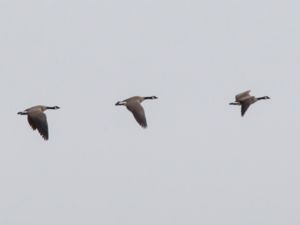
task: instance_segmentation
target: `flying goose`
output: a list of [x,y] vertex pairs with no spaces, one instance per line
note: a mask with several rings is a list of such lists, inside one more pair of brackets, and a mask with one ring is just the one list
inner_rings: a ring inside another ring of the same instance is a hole
[[48,132],[48,127],[46,115],[44,112],[44,111],[48,109],[52,109],[55,110],[61,108],[57,106],[50,107],[48,106],[38,105],[33,107],[32,107],[20,112],[17,113],[20,115],[27,115],[27,119],[29,124],[32,128],[34,130],[36,130],[37,129],[42,137],[46,140],[48,140],[49,137]]
[[235,96],[235,102],[229,103],[231,105],[241,105],[241,116],[245,116],[244,115],[251,104],[252,104],[258,101],[259,100],[264,100],[269,99],[271,98],[267,96],[259,97],[255,97],[250,95],[250,90],[243,92]]
[[133,97],[132,97],[122,101],[119,101],[114,105],[118,106],[122,105],[126,106],[129,111],[131,111],[134,117],[139,124],[144,128],[148,127],[147,126],[147,123],[144,110],[141,104],[144,100],[151,99],[157,99],[157,97],[156,96],[144,97],[139,96],[135,96]]

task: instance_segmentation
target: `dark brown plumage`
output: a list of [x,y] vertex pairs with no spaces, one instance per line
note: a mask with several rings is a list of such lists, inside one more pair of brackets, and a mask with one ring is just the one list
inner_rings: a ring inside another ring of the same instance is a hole
[[132,97],[122,101],[118,101],[115,105],[118,106],[122,105],[126,106],[129,111],[131,111],[134,117],[141,127],[146,128],[147,128],[147,123],[145,113],[141,103],[142,102],[147,99],[157,99],[157,97],[155,96],[147,97],[135,96],[133,97]]
[[37,105],[37,106],[32,107],[25,110],[21,112],[18,112],[19,115],[27,115],[27,119],[29,124],[32,128],[34,130],[36,130],[37,129],[41,136],[46,140],[50,139],[49,138],[48,125],[46,115],[44,112],[45,110],[50,109],[59,109],[59,107],[57,106],[50,107],[48,106]]
[[231,105],[241,105],[241,116],[244,116],[246,112],[250,106],[252,104],[260,100],[270,99],[270,97],[266,96],[256,98],[256,97],[250,95],[250,90],[243,92],[235,96],[235,102],[229,103]]

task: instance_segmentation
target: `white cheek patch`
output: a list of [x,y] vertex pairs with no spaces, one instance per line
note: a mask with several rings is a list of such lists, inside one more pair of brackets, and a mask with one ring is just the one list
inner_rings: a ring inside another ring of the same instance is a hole
[[127,103],[126,101],[120,101],[119,104],[124,105],[128,104]]

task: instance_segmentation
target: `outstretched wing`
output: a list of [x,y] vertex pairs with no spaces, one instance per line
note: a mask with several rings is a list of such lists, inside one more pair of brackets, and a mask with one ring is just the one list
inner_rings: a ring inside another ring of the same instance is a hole
[[236,102],[238,102],[246,98],[250,97],[250,96],[249,92],[250,94],[250,90],[243,92],[235,96]]
[[241,100],[241,115],[244,116],[244,115],[249,107],[249,106],[255,102],[255,97],[251,96],[247,96],[249,97],[243,97],[245,98]]
[[245,102],[241,104],[241,116],[245,116],[244,115],[248,109],[250,105],[249,103]]
[[28,114],[27,118],[29,125],[33,128],[31,129],[36,130],[36,126],[35,126],[34,122]]
[[132,112],[133,115],[137,122],[144,128],[146,128],[147,127],[147,123],[144,110],[142,106],[139,102],[132,102],[134,103],[130,103],[126,105],[127,109]]
[[43,112],[39,111],[33,111],[35,112],[30,112],[28,115],[28,121],[30,125],[33,129],[33,130],[37,129],[42,137],[46,140],[48,140],[49,137],[48,132],[48,127],[46,115]]

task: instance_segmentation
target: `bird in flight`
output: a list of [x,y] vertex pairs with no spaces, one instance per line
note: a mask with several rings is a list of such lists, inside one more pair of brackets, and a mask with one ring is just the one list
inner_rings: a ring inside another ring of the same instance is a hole
[[228,103],[231,105],[240,105],[241,107],[241,116],[245,116],[244,115],[249,107],[251,105],[260,100],[264,100],[269,99],[271,98],[267,96],[259,97],[251,96],[250,94],[250,90],[246,91],[236,95],[235,98],[235,102]]
[[25,111],[18,112],[19,115],[27,115],[27,119],[29,124],[32,128],[34,130],[36,130],[37,129],[41,136],[46,140],[48,140],[49,136],[48,131],[48,125],[46,116],[47,115],[43,112],[49,109],[51,109],[55,110],[61,108],[57,106],[49,107],[51,106],[48,106],[38,105],[33,107],[23,110]]
[[131,111],[134,117],[141,127],[145,128],[147,127],[147,123],[145,113],[141,103],[145,100],[151,99],[152,100],[157,99],[157,97],[156,96],[144,97],[139,96],[136,96],[132,97],[122,101],[119,101],[114,105],[119,106],[126,106],[129,111]]

